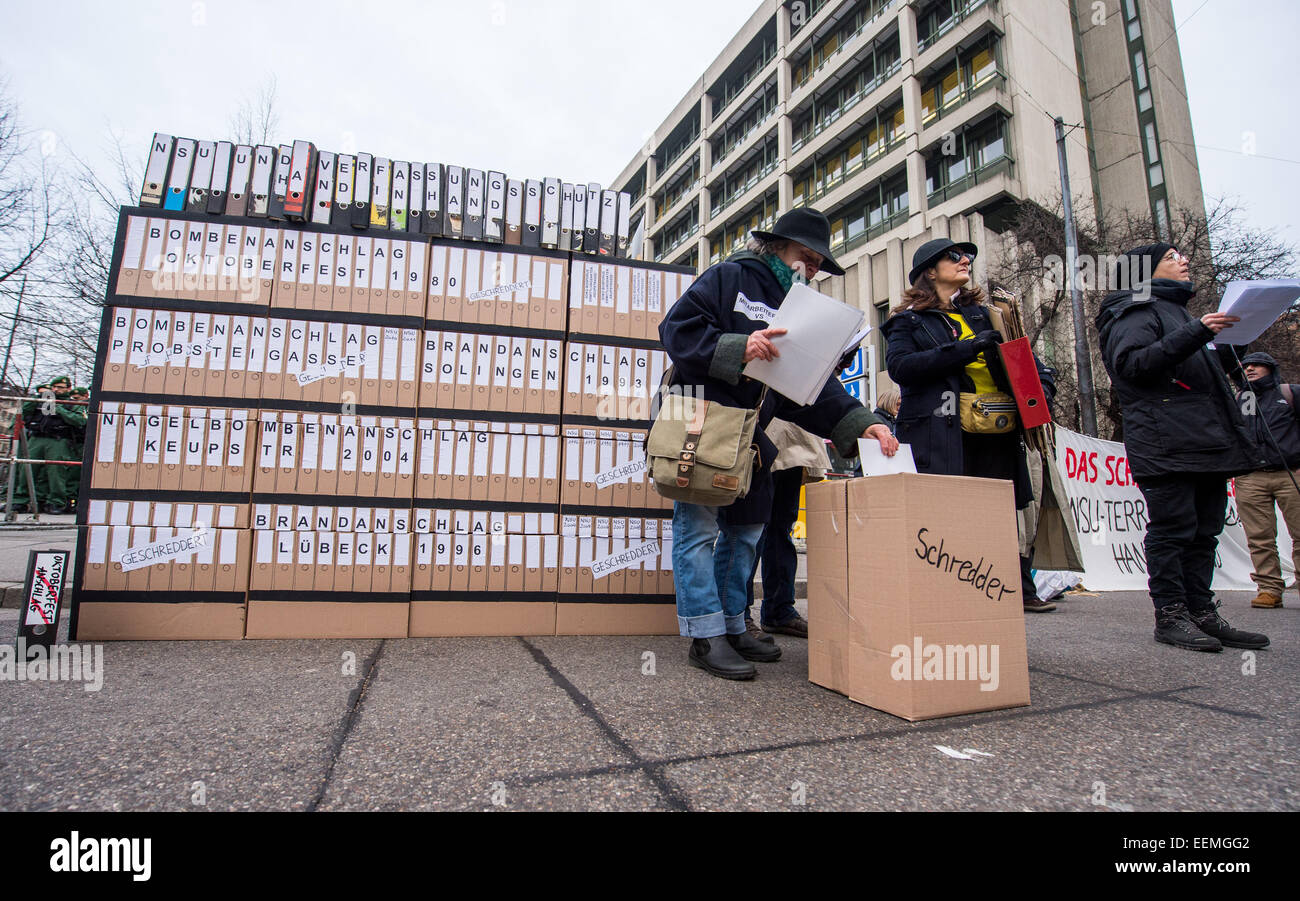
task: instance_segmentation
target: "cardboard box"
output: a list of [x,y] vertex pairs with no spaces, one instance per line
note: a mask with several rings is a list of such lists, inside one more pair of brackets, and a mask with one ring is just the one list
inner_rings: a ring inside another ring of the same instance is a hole
[[902,474],[818,483],[807,487],[809,602],[809,679],[861,703],[912,720],[1029,705],[1029,689],[1013,489],[1007,481],[930,475]]
[[556,604],[552,602],[474,601],[448,601],[413,601],[410,605],[409,637],[478,636],[524,636],[556,634]]
[[408,638],[409,603],[361,602],[267,601],[249,598],[248,619],[245,637],[249,639],[336,638]]
[[[411,534],[405,533],[354,531],[278,531],[269,529],[254,531],[246,638],[331,638],[406,637],[411,573]],[[341,508],[348,517],[352,508]]]
[[[556,337],[495,334],[487,331],[426,331],[412,334],[411,340],[420,353],[418,403],[422,410],[465,411],[465,415],[483,415],[489,411],[559,416],[562,404],[563,341]],[[491,324],[475,324],[485,328]]]
[[[201,546],[183,553],[176,552],[181,543],[194,538],[193,528],[116,525],[85,526],[85,561],[75,595],[78,606],[77,640],[192,639],[242,638],[250,557],[249,530],[208,528]],[[153,546],[149,554],[158,561],[135,569],[123,569],[147,546]]]
[[76,641],[146,640],[237,640],[244,638],[246,607],[244,603],[190,603],[98,602],[89,601],[80,603]]
[[670,600],[660,604],[572,603],[561,602],[556,605],[555,635],[677,635],[679,631],[675,604]]

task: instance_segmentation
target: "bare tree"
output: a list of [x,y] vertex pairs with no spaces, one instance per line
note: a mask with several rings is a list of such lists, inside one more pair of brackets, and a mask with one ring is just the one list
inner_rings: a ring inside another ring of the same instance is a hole
[[72,214],[62,223],[54,243],[58,265],[47,271],[45,281],[52,291],[60,314],[50,318],[48,331],[54,346],[61,349],[78,372],[92,370],[94,361],[102,307],[109,293],[112,259],[120,207],[132,205],[142,178],[140,166],[127,158],[120,135],[114,134],[108,138],[105,155],[110,162],[103,175],[80,157],[70,154],[75,165],[61,184]]
[[[43,264],[33,269],[14,334],[14,369],[32,360],[39,371],[68,370],[78,379],[87,378],[93,373],[103,306],[110,293],[112,257],[121,207],[135,205],[143,175],[143,158],[127,152],[121,134],[110,133],[95,165],[69,151],[63,151],[72,164],[47,183],[47,191],[53,193],[64,212],[42,238]],[[246,98],[231,116],[230,127],[238,143],[270,143],[279,121],[276,80],[272,75],[252,98]]]
[[258,90],[256,97],[245,97],[236,111],[231,117],[229,125],[237,143],[253,145],[272,143],[274,134],[279,128],[279,113],[277,107],[277,79],[271,74]]
[[[1016,205],[1001,236],[1002,250],[990,268],[990,278],[1020,298],[1026,332],[1044,360],[1057,369],[1056,419],[1067,427],[1079,427],[1079,395],[1072,356],[1073,332],[1068,287],[1064,274],[1065,247],[1060,195],[1043,202],[1022,201]],[[1217,307],[1226,285],[1233,280],[1294,276],[1298,250],[1271,230],[1249,226],[1247,213],[1236,199],[1211,197],[1208,212],[1182,208],[1171,211],[1170,241],[1190,257],[1191,279],[1199,290],[1189,309],[1196,315]],[[1119,437],[1120,416],[1100,356],[1094,321],[1110,285],[1110,269],[1114,257],[1133,247],[1155,242],[1157,230],[1149,215],[1110,210],[1095,219],[1082,219],[1076,223],[1083,276],[1083,309],[1093,362],[1102,437]],[[1300,304],[1252,346],[1273,353],[1285,371],[1300,373]]]
[[50,239],[52,231],[51,198],[49,171],[44,156],[35,167],[31,161],[30,137],[21,127],[15,102],[9,97],[7,86],[0,83],[0,286],[33,266]]
[[[55,205],[53,175],[46,147],[33,147],[30,134],[22,128],[16,102],[9,95],[7,85],[0,84],[0,322],[6,360],[13,356],[14,347],[38,346],[37,335],[44,322],[36,301],[43,294],[41,270],[52,248],[59,212]],[[6,380],[14,373],[7,367],[0,374],[0,380]]]

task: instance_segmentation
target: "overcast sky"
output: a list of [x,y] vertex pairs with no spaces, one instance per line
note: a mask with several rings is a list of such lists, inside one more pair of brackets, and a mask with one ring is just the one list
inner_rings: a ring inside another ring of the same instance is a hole
[[[317,0],[310,2],[85,2],[0,0],[0,71],[28,129],[56,137],[55,154],[69,147],[85,159],[102,159],[109,133],[121,133],[127,152],[142,163],[153,131],[204,139],[229,138],[231,115],[274,74],[278,84],[281,142],[308,138],[324,149],[357,148],[395,159],[452,162],[527,177],[550,176],[609,184],[756,7],[754,0],[660,0],[654,3],[563,0],[428,2]],[[1300,4],[1292,0],[1173,0],[1205,194],[1237,194],[1258,225],[1275,227],[1300,244],[1300,228],[1293,224],[1300,192],[1300,127],[1296,119],[1294,37],[1300,33]],[[1255,155],[1241,153],[1246,133],[1253,134]]]

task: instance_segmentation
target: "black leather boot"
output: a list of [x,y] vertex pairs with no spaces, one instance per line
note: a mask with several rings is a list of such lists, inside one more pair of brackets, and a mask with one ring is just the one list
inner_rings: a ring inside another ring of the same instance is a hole
[[1157,641],[1186,649],[1203,651],[1218,652],[1223,649],[1220,640],[1200,630],[1190,618],[1186,606],[1181,603],[1160,607],[1155,613],[1156,625],[1154,636]]
[[1269,646],[1270,640],[1266,635],[1238,630],[1231,627],[1218,613],[1219,602],[1215,602],[1211,607],[1190,612],[1190,619],[1200,631],[1217,639],[1223,646],[1248,649],[1262,649]]
[[723,636],[693,639],[688,656],[689,663],[719,677],[734,680],[749,680],[755,677],[757,668],[742,658]]
[[748,631],[743,633],[726,635],[727,641],[745,660],[763,662],[774,662],[780,659],[782,654],[781,648],[772,641],[765,642],[758,639]]

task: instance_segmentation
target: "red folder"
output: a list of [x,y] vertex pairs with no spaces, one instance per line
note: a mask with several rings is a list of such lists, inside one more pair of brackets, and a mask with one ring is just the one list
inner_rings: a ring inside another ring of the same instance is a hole
[[1051,416],[1028,337],[1022,337],[1013,341],[1002,343],[999,347],[1002,361],[1012,388],[1024,428],[1031,428],[1051,422]]

